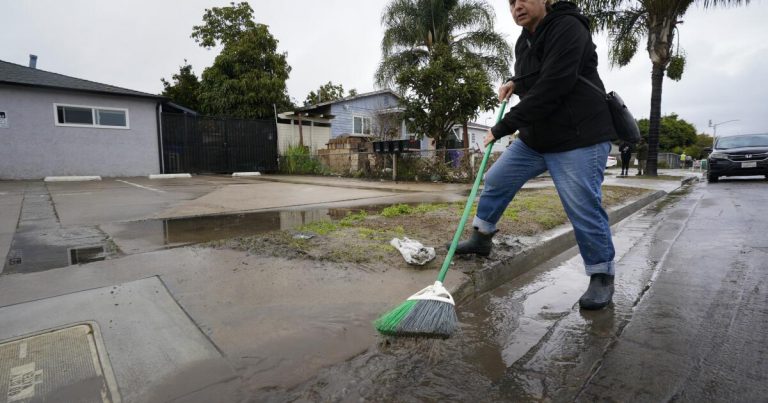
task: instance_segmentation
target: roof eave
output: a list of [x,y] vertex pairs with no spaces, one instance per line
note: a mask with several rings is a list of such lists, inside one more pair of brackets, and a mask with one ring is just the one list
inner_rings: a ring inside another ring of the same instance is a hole
[[94,90],[83,89],[67,87],[45,85],[14,82],[0,80],[0,84],[12,85],[16,86],[51,89],[71,91],[104,95],[129,97],[146,98],[153,99],[159,101],[167,100],[170,99],[162,95],[144,94],[139,93],[135,94],[131,94],[114,92]]

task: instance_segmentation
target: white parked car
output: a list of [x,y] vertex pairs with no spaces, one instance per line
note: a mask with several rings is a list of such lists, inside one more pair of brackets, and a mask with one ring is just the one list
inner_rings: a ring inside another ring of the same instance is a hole
[[606,164],[606,168],[613,167],[617,165],[617,158],[612,156],[608,156],[607,162]]

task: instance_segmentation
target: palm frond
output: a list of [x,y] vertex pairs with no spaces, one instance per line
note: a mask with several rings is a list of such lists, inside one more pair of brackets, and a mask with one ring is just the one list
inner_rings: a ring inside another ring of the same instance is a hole
[[694,2],[696,3],[704,8],[715,7],[724,7],[735,6],[748,5],[750,2],[750,0],[698,0]]
[[639,8],[634,9],[615,14],[609,29],[609,36],[611,40],[611,46],[609,50],[609,59],[612,66],[624,66],[628,64],[637,52],[639,42],[647,33],[647,14],[646,10]]
[[390,55],[389,57],[383,59],[376,71],[375,76],[376,85],[381,88],[390,87],[395,87],[395,78],[400,71],[407,67],[424,64],[428,62],[429,56],[429,52],[425,49],[408,49]]
[[494,25],[495,13],[490,4],[484,1],[472,0],[460,2],[450,13],[447,22],[455,31],[459,31],[467,29],[492,30]]
[[489,75],[493,80],[501,79],[508,75],[513,58],[513,54],[512,49],[503,36],[493,31],[474,31],[465,33],[463,36],[454,42],[455,52],[460,55],[462,59],[476,59],[480,61]]
[[581,8],[583,12],[590,20],[592,33],[596,32],[607,31],[612,29],[620,15],[626,11],[633,8],[638,8],[638,3],[642,3],[642,1],[632,0],[574,0],[577,5]]
[[483,69],[495,79],[506,76],[509,72],[513,56],[512,50],[504,38],[494,31],[495,12],[486,0],[392,0],[385,8],[381,20],[385,30],[381,45],[383,59],[375,76],[378,85],[392,85],[399,68],[422,62],[426,56],[430,54],[436,46],[444,45],[452,48],[454,53],[463,57],[475,59],[483,64]]

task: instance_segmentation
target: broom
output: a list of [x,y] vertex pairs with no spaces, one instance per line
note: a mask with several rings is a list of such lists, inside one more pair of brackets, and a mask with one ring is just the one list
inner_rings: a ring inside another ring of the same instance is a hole
[[[461,219],[441,268],[436,282],[411,296],[399,306],[377,319],[374,323],[375,328],[382,334],[392,336],[446,338],[450,337],[458,325],[458,320],[455,310],[455,303],[452,297],[443,284],[446,275],[472,207],[475,198],[494,142],[487,146],[476,178],[465,206]],[[506,107],[507,100],[503,100],[496,122],[500,120]]]

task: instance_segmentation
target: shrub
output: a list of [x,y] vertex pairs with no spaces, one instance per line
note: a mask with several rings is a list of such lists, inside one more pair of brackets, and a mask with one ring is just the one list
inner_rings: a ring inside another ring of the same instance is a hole
[[280,170],[284,173],[293,174],[320,174],[324,173],[324,168],[320,162],[310,154],[310,151],[308,147],[295,145],[290,145],[283,156],[281,158]]

